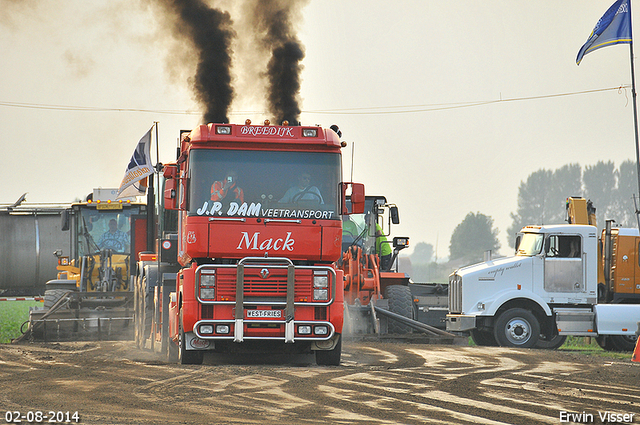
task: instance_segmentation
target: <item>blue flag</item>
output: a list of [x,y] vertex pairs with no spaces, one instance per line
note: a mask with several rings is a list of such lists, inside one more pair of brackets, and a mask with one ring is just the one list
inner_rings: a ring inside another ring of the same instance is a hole
[[630,0],[619,0],[614,3],[600,19],[586,42],[579,51],[575,62],[579,65],[584,55],[600,48],[616,44],[630,44],[632,40]]
[[120,185],[116,199],[119,199],[140,196],[146,194],[147,184],[147,176],[153,174],[154,170],[151,161],[150,153],[151,135],[151,128],[140,140],[133,154],[125,172],[125,175]]

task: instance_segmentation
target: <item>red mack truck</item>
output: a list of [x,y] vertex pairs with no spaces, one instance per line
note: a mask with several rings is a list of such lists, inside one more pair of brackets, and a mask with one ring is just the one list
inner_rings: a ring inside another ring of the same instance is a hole
[[[163,166],[164,184],[158,210],[157,247],[154,253],[141,253],[136,281],[136,343],[140,346],[166,353],[171,360],[186,364],[202,364],[204,352],[315,353],[316,363],[323,365],[336,365],[340,363],[343,320],[343,272],[333,265],[341,257],[342,215],[364,212],[364,185],[342,181],[341,149],[344,145],[335,131],[315,126],[289,126],[253,125],[248,121],[245,125],[227,124],[203,124],[180,137],[177,162]],[[352,202],[345,202],[348,191]]]

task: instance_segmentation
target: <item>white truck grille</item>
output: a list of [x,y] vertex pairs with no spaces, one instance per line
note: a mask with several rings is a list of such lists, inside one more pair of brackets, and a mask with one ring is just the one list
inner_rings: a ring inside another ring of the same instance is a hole
[[462,279],[459,275],[455,274],[450,275],[449,282],[449,313],[462,313]]

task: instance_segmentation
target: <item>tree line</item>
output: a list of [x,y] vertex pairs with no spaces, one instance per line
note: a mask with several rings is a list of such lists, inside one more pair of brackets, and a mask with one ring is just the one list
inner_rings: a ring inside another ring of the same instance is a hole
[[[603,228],[607,219],[615,219],[615,224],[625,227],[638,227],[635,212],[634,196],[638,190],[636,161],[628,160],[622,162],[617,169],[612,161],[600,161],[594,165],[588,165],[583,168],[578,164],[567,164],[555,170],[541,169],[532,173],[519,186],[516,212],[510,214],[513,223],[506,229],[509,236],[510,250],[514,248],[515,236],[523,226],[531,224],[561,224],[566,222],[566,199],[571,196],[582,197],[592,201],[596,211],[596,219],[599,230]],[[418,243],[409,258],[411,266],[410,274],[415,282],[446,281],[452,264],[457,266],[476,263],[482,261],[485,252],[489,250],[495,255],[501,247],[498,238],[498,229],[494,227],[494,219],[479,212],[470,212],[454,230],[451,237],[449,247],[449,264],[445,265],[435,262],[433,245],[423,242]]]

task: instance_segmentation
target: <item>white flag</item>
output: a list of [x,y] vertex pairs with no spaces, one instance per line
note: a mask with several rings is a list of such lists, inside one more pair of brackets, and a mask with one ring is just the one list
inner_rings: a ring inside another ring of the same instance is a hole
[[116,199],[140,196],[146,194],[147,184],[147,176],[153,174],[154,170],[151,161],[150,153],[151,133],[152,127],[140,140],[136,148],[126,169],[125,174],[118,191]]

